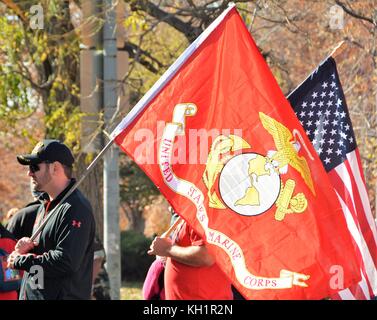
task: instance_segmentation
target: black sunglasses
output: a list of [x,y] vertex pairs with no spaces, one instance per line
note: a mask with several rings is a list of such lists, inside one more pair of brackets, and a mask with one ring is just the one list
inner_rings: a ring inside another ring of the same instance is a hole
[[[40,168],[39,164],[33,164],[29,165],[29,171],[32,173],[34,173],[40,170]],[[42,162],[48,164],[52,162],[46,161],[44,162]]]
[[40,170],[40,168],[38,164],[33,164],[29,165],[29,171],[32,173],[34,173]]

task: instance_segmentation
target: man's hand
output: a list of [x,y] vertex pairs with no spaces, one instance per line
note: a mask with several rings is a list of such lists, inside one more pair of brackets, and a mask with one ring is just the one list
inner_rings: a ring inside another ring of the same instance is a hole
[[27,237],[24,237],[19,240],[18,241],[15,247],[15,252],[16,250],[19,254],[23,254],[27,253],[35,247],[36,243],[34,243],[31,239]]
[[150,247],[150,249],[147,253],[150,255],[155,255],[165,257],[169,256],[170,252],[171,249],[173,245],[171,239],[167,238],[156,237],[153,241]]
[[8,256],[7,263],[7,267],[10,268],[14,268],[14,264],[15,260],[20,254],[19,252],[15,251],[14,251]]

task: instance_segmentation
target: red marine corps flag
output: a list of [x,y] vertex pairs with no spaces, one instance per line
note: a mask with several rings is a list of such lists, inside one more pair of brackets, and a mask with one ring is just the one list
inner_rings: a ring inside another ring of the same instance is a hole
[[244,297],[251,299],[319,299],[330,296],[339,290],[339,286],[347,287],[359,281],[359,269],[340,204],[319,158],[255,44],[236,9],[232,6],[213,22],[168,70],[111,134],[116,142],[145,172],[158,187],[174,208],[207,242],[219,265]]

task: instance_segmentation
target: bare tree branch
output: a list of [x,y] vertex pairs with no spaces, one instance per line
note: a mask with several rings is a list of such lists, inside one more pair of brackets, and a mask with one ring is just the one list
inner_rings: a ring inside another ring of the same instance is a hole
[[168,13],[162,10],[155,5],[151,2],[147,0],[140,1],[133,1],[131,4],[131,9],[134,11],[143,10],[151,16],[162,22],[164,22],[168,24],[184,34],[190,42],[194,39],[199,35],[202,30],[199,28],[194,27],[190,24],[183,21],[179,19],[173,14]]
[[377,27],[377,24],[375,20],[371,18],[367,17],[364,16],[354,11],[349,8],[345,7],[347,6],[339,0],[335,0],[335,3],[340,6],[341,6],[344,11],[351,16],[355,18],[363,20],[368,22],[372,24],[376,27]]
[[[130,58],[134,59],[142,65],[147,69],[153,73],[158,73],[159,69],[165,67],[162,63],[155,58],[148,52],[143,50],[138,46],[137,45],[130,42],[126,42],[123,48],[119,48],[118,50],[123,50],[128,52]],[[157,65],[157,67],[154,66]]]

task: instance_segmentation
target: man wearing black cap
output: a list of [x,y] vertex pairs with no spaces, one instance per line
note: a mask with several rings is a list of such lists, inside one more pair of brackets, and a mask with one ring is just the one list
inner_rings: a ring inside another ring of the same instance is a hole
[[20,164],[29,166],[28,174],[36,190],[46,192],[50,198],[39,209],[34,226],[33,233],[39,227],[44,219],[52,212],[52,215],[34,242],[27,238],[23,238],[18,241],[16,248],[8,258],[8,264],[11,268],[26,270],[20,293],[20,300],[90,299],[91,289],[93,258],[93,247],[95,231],[95,224],[90,203],[77,188],[72,194],[57,207],[59,202],[75,183],[71,176],[74,159],[71,152],[67,146],[57,140],[45,140],[36,145],[31,154],[16,156]]

